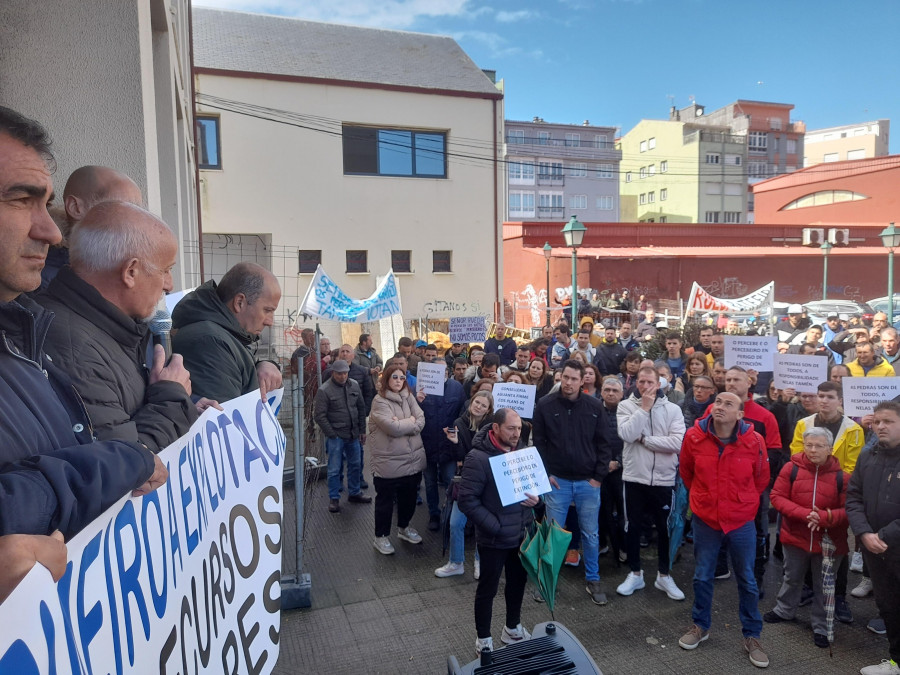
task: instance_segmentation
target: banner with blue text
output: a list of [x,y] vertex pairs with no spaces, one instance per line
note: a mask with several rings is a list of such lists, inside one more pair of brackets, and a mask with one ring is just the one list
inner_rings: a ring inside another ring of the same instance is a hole
[[310,315],[337,321],[352,323],[376,321],[402,312],[398,287],[392,268],[379,283],[373,295],[361,300],[350,297],[327,275],[320,264],[302,301],[299,313]]
[[285,436],[268,404],[255,392],[223,404],[224,410],[207,409],[187,434],[159,454],[169,473],[168,481],[156,491],[139,499],[126,496],[69,542],[67,573],[55,584],[44,567],[37,565],[0,607],[0,674],[35,675],[171,673],[266,674],[273,670],[279,654],[282,485]]

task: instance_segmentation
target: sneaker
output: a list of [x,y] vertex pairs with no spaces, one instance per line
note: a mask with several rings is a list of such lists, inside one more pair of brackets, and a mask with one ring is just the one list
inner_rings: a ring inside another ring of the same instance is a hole
[[607,544],[606,546],[601,547],[598,552],[599,555],[605,555],[610,552],[610,548]]
[[679,646],[686,650],[693,650],[703,641],[707,640],[709,636],[709,630],[704,631],[698,626],[695,623],[678,641]]
[[762,648],[758,638],[749,637],[743,639],[743,645],[744,649],[748,654],[750,662],[755,666],[761,668],[766,668],[769,664],[769,660]]
[[464,574],[464,567],[463,563],[457,563],[449,562],[443,566],[436,569],[434,573],[436,577],[442,578]]
[[605,593],[603,592],[599,581],[587,581],[586,590],[591,597],[593,603],[600,606],[606,605],[608,601]]
[[433,515],[429,517],[428,529],[431,531],[437,531],[440,527],[440,517],[437,515]]
[[626,578],[616,589],[617,593],[624,596],[631,596],[635,590],[643,589],[645,585],[642,573],[629,572],[628,576]]
[[835,596],[835,600],[834,617],[839,621],[846,624],[851,624],[853,621],[853,616],[844,596]]
[[581,561],[581,557],[579,552],[575,549],[569,549],[566,554],[564,561],[564,565],[573,567],[577,567]]
[[808,586],[804,585],[801,592],[801,596],[799,602],[800,607],[806,606],[811,604],[814,598],[814,593],[812,589]]
[[331,499],[328,507],[328,511],[332,513],[337,513],[341,511],[339,499]]
[[857,551],[852,554],[851,562],[849,568],[849,570],[853,572],[860,573],[863,571],[863,557],[861,551]]
[[673,600],[684,600],[686,595],[678,588],[671,575],[666,575],[658,574],[655,582],[654,587],[666,593],[669,598]]
[[516,628],[512,629],[504,626],[501,637],[501,642],[508,645],[522,642],[531,638],[531,634],[519,623]]
[[860,670],[860,675],[900,675],[900,666],[892,660],[884,660],[879,664],[865,667]]
[[876,634],[881,635],[886,635],[886,627],[883,619],[879,617],[875,617],[869,621],[867,625],[867,629]]
[[794,621],[794,619],[788,619],[783,617],[772,610],[773,611],[766,612],[763,616],[763,621],[767,623],[778,623],[785,622]]
[[813,633],[813,641],[815,645],[820,648],[827,648],[831,645],[826,635],[819,633]]
[[389,555],[394,553],[395,551],[387,535],[382,537],[376,537],[373,543],[375,549],[381,553],[385,555]]
[[475,580],[479,580],[480,578],[480,571],[481,573],[480,564],[480,559],[476,558],[474,564],[474,573],[473,575]]
[[423,540],[416,530],[409,526],[400,530],[398,527],[398,538],[413,544],[420,544]]
[[539,590],[537,588],[533,588],[531,592],[532,598],[535,602],[543,603],[545,601]]
[[864,598],[871,594],[873,590],[873,585],[871,579],[867,577],[862,577],[861,581],[856,587],[851,590],[851,596],[858,598]]
[[730,579],[731,573],[727,567],[722,570],[716,570],[715,579],[720,580]]
[[485,651],[492,652],[493,648],[492,637],[486,638],[476,638],[475,647],[476,655],[480,656],[483,650]]

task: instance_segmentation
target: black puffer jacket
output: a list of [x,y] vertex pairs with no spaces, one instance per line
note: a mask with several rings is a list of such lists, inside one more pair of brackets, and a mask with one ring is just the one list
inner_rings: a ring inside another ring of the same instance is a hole
[[133,320],[108,301],[92,286],[77,276],[70,266],[61,269],[46,291],[35,299],[55,315],[49,329],[45,349],[58,366],[67,372],[83,400],[94,427],[95,436],[102,440],[115,439],[142,443],[155,452],[161,451],[185,433],[199,416],[183,385],[169,380],[148,384],[148,374],[144,364],[150,335],[146,325]]
[[612,449],[609,439],[609,425],[604,404],[600,400],[581,393],[574,402],[569,400],[559,392],[545,396],[537,403],[533,418],[533,442],[539,451],[549,475],[575,481],[593,479],[600,483],[608,472]]
[[887,447],[879,443],[872,450],[861,453],[849,483],[846,499],[846,510],[850,526],[857,537],[869,533],[876,533],[889,547],[883,556],[893,563],[900,563],[900,479],[900,445],[893,447]]
[[478,545],[490,548],[506,549],[517,548],[523,539],[526,527],[533,518],[531,509],[514,503],[504,507],[501,502],[492,473],[490,457],[503,454],[503,450],[497,447],[490,438],[490,427],[483,427],[476,435],[473,442],[473,448],[466,457],[463,468],[458,499],[459,508],[475,525]]

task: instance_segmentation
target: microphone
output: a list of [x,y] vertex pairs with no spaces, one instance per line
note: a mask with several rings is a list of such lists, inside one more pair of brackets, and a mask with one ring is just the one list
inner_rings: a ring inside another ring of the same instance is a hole
[[171,314],[165,309],[158,309],[148,322],[148,326],[150,331],[153,336],[152,340],[154,345],[161,344],[164,348],[167,362],[172,353],[171,337],[172,321]]

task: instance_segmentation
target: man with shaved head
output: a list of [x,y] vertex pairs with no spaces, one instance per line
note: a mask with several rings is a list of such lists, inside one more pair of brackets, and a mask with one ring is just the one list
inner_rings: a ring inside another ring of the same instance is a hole
[[262,396],[283,384],[279,367],[268,361],[255,362],[249,347],[258,340],[264,328],[272,325],[281,296],[281,291],[277,278],[262,266],[248,262],[240,262],[227,271],[220,282],[208,281],[181,299],[173,313],[173,350],[182,355],[190,372],[195,393],[219,401],[226,401],[260,388]]
[[82,221],[91,209],[98,204],[108,201],[122,201],[142,206],[143,202],[141,191],[131,178],[124,174],[111,168],[100,166],[85,166],[73,171],[64,187],[63,198],[64,217],[57,220],[62,234],[62,242],[48,251],[46,264],[41,274],[41,290],[45,289],[63,266],[69,262],[69,253],[68,242],[72,231],[78,223]]
[[63,267],[47,289],[37,297],[38,302],[56,314],[47,337],[47,352],[73,379],[92,420],[95,434],[100,439],[118,439],[141,443],[157,453],[188,431],[198,413],[190,398],[192,383],[179,355],[174,355],[167,366],[162,346],[157,346],[149,369],[144,365],[150,336],[145,320],[151,316],[163,294],[173,289],[171,270],[177,259],[177,239],[165,223],[142,208],[122,201],[105,201],[90,210],[69,237],[71,265]]

